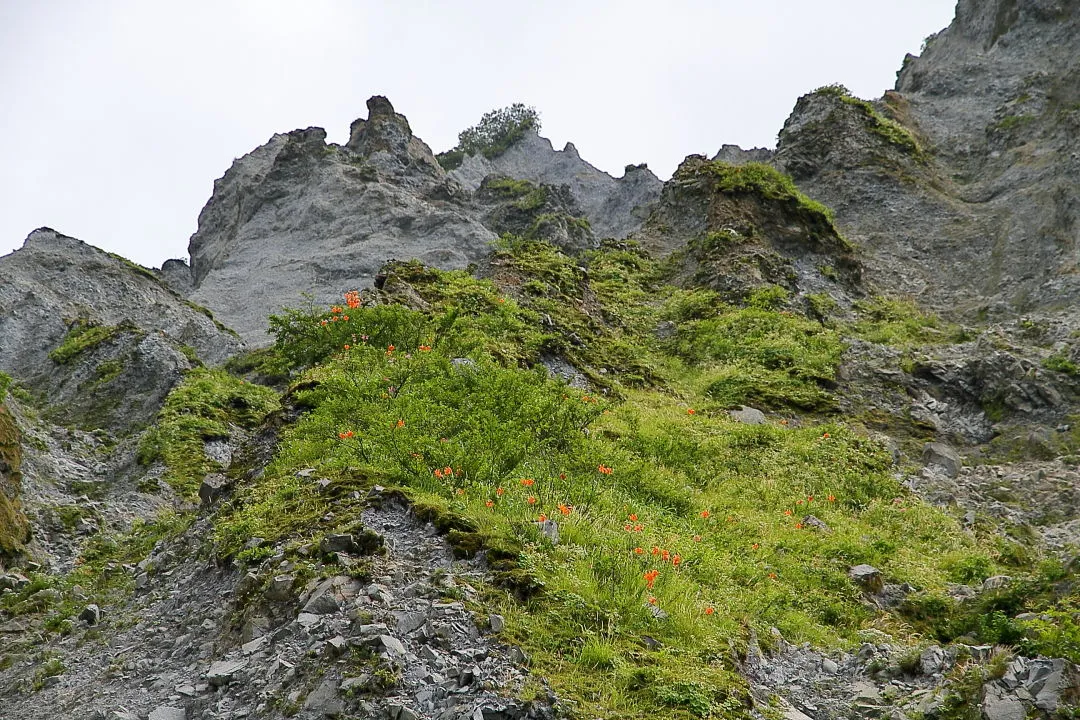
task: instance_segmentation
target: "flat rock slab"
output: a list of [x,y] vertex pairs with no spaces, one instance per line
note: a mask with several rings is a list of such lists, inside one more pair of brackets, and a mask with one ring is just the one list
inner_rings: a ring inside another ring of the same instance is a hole
[[235,674],[245,667],[247,660],[235,660],[233,661],[218,661],[213,663],[206,674],[207,681],[213,686],[218,687],[226,685],[234,679]]

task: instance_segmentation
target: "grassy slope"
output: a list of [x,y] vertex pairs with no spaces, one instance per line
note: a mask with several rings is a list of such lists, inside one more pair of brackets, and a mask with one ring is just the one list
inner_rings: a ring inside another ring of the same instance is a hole
[[[575,260],[542,243],[505,241],[493,264],[497,283],[409,264],[395,268],[383,299],[406,298],[424,313],[395,304],[289,312],[272,320],[279,344],[251,360],[266,377],[296,372],[284,402],[307,411],[280,432],[278,452],[266,471],[247,484],[214,516],[216,552],[252,563],[275,551],[268,545],[243,549],[254,535],[299,551],[329,532],[355,528],[368,486],[380,484],[403,489],[421,514],[437,521],[462,556],[487,548],[493,578],[475,611],[504,614],[507,638],[531,654],[534,678],[545,678],[580,717],[738,716],[746,709],[746,687],[733,662],[753,632],[765,639],[774,625],[791,641],[843,647],[858,641],[860,631],[874,627],[917,642],[916,631],[945,640],[961,635],[1080,658],[1075,606],[1055,599],[1053,588],[1065,576],[1059,565],[1007,569],[1019,581],[963,610],[942,593],[947,582],[975,582],[1004,568],[1003,545],[965,533],[955,519],[920,502],[897,483],[886,449],[834,415],[830,389],[846,334],[907,346],[941,339],[933,320],[906,306],[876,301],[865,305],[856,324],[840,327],[789,312],[778,294],[735,308],[709,292],[665,286],[660,267],[632,247],[610,247]],[[162,458],[175,488],[190,497],[208,465],[201,444],[237,425],[253,426],[279,405],[274,393],[218,371],[196,369],[174,390],[141,448],[144,460]],[[189,517],[168,516],[117,541],[95,538],[80,569],[67,579],[33,578],[62,592],[43,607],[29,591],[7,596],[2,606],[10,614],[43,613],[47,632],[65,633],[77,606],[67,589],[77,583],[105,601],[126,590],[112,570],[186,527]],[[908,582],[921,590],[899,615],[868,611],[846,571],[857,562],[877,565],[890,582]],[[550,378],[539,362],[550,354],[569,359],[591,379],[595,390],[578,391]],[[748,427],[728,418],[727,407],[748,402],[771,411],[768,424]],[[555,545],[541,534],[541,515],[558,522],[560,539]],[[1049,614],[1021,625],[1016,613],[1055,605]],[[331,482],[325,489],[296,474],[309,466]],[[824,531],[804,521],[810,513],[828,525]],[[670,321],[675,333],[654,332]]]
[[[994,549],[965,533],[954,519],[918,501],[895,481],[885,449],[835,418],[794,412],[830,408],[826,387],[843,346],[838,331],[778,309],[725,307],[712,294],[663,286],[653,263],[628,248],[593,253],[586,274],[548,245],[506,244],[496,275],[516,299],[489,282],[407,265],[398,270],[431,309],[426,315],[394,305],[286,315],[274,321],[283,359],[313,365],[297,382],[292,399],[311,411],[284,432],[278,456],[258,483],[246,487],[216,526],[220,551],[237,553],[251,535],[299,546],[356,521],[363,501],[348,500],[349,492],[377,482],[398,487],[456,529],[451,538],[465,554],[482,545],[511,560],[506,586],[489,588],[488,607],[507,616],[507,636],[532,653],[536,674],[545,678],[586,717],[676,717],[735,712],[745,699],[744,684],[733,671],[731,651],[776,625],[788,640],[847,645],[866,627],[897,628],[902,621],[869,613],[846,572],[853,563],[873,563],[893,582],[907,582],[932,593],[971,568],[995,572]],[[556,351],[568,357],[604,387],[598,395],[571,389],[528,365]],[[784,414],[762,426],[739,425],[727,416],[726,407],[737,402],[762,403]],[[333,482],[326,492],[295,474],[310,466]],[[680,323],[674,338],[658,341],[651,330],[666,318]],[[544,539],[537,522],[546,517],[559,523],[559,544]],[[827,531],[803,522],[809,513],[826,522]],[[641,637],[660,640],[661,649],[646,651]],[[320,520],[333,507],[333,526]]]

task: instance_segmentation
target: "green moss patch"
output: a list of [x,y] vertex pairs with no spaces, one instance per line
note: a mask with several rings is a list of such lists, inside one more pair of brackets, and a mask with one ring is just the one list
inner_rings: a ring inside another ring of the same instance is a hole
[[50,359],[59,364],[66,364],[82,354],[102,344],[110,341],[124,332],[139,332],[135,326],[127,323],[115,326],[97,325],[86,319],[78,319],[70,326],[69,331],[61,345],[49,353]]
[[221,370],[197,368],[187,373],[183,381],[171,391],[158,415],[154,426],[146,432],[139,445],[138,460],[144,465],[160,459],[167,467],[165,481],[184,497],[194,498],[205,474],[222,469],[204,454],[204,443],[209,440],[230,438],[230,426],[255,427],[271,412],[279,407],[276,393],[268,388],[247,383]]

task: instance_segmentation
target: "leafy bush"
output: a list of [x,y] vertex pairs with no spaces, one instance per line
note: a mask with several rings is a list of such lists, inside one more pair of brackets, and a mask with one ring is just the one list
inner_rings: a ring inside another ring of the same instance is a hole
[[484,114],[478,124],[462,131],[458,137],[458,144],[451,150],[437,156],[440,163],[447,170],[453,169],[459,166],[465,155],[481,154],[490,159],[500,155],[521,138],[529,128],[538,131],[541,127],[539,115],[535,108],[516,103],[508,107],[490,111]]

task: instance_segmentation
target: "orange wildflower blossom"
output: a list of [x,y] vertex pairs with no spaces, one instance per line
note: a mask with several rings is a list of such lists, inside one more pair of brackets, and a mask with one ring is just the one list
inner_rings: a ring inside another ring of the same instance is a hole
[[405,426],[405,421],[402,419],[398,419],[396,423],[396,428],[400,428]]
[[602,474],[609,475],[613,473],[613,468],[605,465],[601,463],[598,467],[598,471]]
[[801,522],[797,522],[794,527],[796,528],[794,529],[803,529],[804,526],[803,525]]
[[533,486],[535,484],[535,480],[531,478],[524,478],[519,481],[522,486],[529,487]]
[[769,578],[774,580],[777,579],[777,575],[775,572],[771,572],[767,574]]
[[661,551],[659,547],[653,546],[651,549],[651,554],[655,556],[660,554]]
[[673,567],[677,567],[682,561],[681,555],[676,554],[672,556],[672,563]]
[[644,554],[645,550],[641,547],[635,547],[633,551],[634,553],[635,554],[640,555]]
[[542,513],[538,516],[538,522],[542,523],[546,522],[548,518],[547,518],[546,514]]
[[564,516],[568,516],[572,511],[572,506],[565,504],[561,503],[557,506],[560,513]]
[[700,515],[703,519],[707,519],[709,518],[711,514],[709,510],[705,510],[701,511]]
[[345,344],[343,347],[343,349],[347,351],[350,349],[350,345],[349,344]]
[[831,503],[836,501],[836,497],[835,495],[829,494],[827,497],[827,501]]
[[649,596],[648,601],[649,605],[657,605],[658,601],[656,597],[654,596]]
[[355,291],[349,291],[344,294],[344,298],[348,307],[351,309],[355,309],[361,307],[361,300],[359,292]]
[[638,518],[636,514],[632,513],[628,515],[628,519],[632,522],[636,522]]
[[715,613],[715,609],[713,606],[709,606],[705,608],[705,614],[710,616],[714,614]]
[[419,345],[417,349],[421,352],[430,352],[433,348],[429,345]]
[[489,508],[493,508],[494,504],[494,501],[490,500],[485,501],[485,506]]
[[496,495],[500,497],[505,493],[505,489],[501,487],[497,487],[496,490]]
[[339,439],[345,439],[352,438],[354,435],[353,431],[349,430],[350,431],[340,432],[338,434]]
[[650,589],[653,587],[656,578],[659,574],[659,570],[652,569],[647,571],[643,574],[646,584],[647,588]]
[[529,496],[527,499],[528,504],[533,505],[535,505],[538,499],[534,496]]
[[433,472],[434,476],[437,478],[441,478],[443,477],[443,473],[442,469],[438,468],[436,468]]
[[643,531],[643,525],[639,524],[637,524],[633,526],[633,532],[635,532],[639,533]]
[[395,347],[393,344],[389,344],[386,351],[386,355],[392,355],[395,349]]
[[751,545],[751,549],[754,550],[758,550],[760,546],[759,543],[754,543]]
[[695,410],[692,408],[691,408],[687,410],[687,414],[689,415],[693,415],[695,414]]
[[787,516],[792,516],[793,512],[789,509],[784,511],[784,515]]
[[824,432],[821,437],[821,439],[828,439],[831,437],[829,433],[828,432]]

